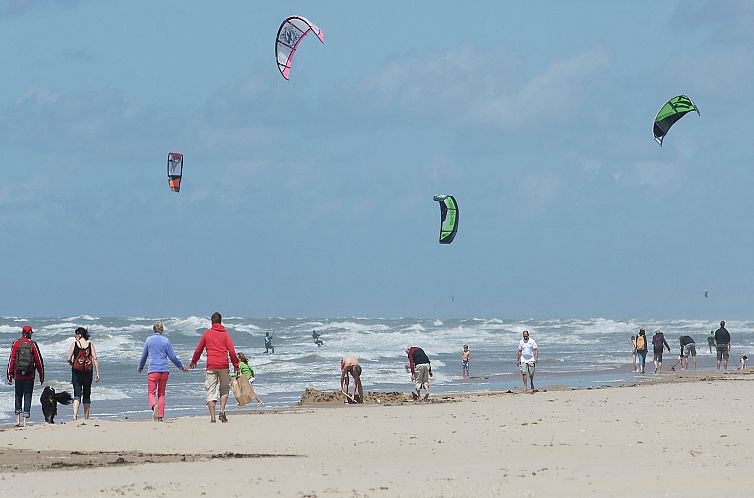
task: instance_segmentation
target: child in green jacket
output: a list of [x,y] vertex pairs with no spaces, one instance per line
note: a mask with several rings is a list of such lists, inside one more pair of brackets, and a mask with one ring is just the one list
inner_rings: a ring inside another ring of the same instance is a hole
[[[255,378],[253,370],[249,363],[248,359],[244,353],[238,353],[239,365],[240,373],[246,376],[251,385],[253,383]],[[251,386],[252,391],[253,399],[257,401],[260,405],[264,403],[258,395]]]

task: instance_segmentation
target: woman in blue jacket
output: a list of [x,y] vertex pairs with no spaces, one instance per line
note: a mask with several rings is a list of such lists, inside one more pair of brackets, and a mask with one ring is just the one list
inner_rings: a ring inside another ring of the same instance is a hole
[[149,356],[150,360],[148,372],[148,393],[150,406],[153,413],[153,420],[162,422],[164,420],[165,398],[166,387],[169,375],[168,368],[168,359],[172,360],[176,367],[184,372],[188,371],[176,355],[168,338],[163,335],[164,327],[161,321],[156,321],[153,326],[153,334],[146,339],[137,372],[141,373]]

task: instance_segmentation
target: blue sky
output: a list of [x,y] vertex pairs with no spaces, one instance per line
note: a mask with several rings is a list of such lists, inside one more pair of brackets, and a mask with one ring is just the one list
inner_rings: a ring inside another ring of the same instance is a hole
[[[754,5],[746,1],[520,2],[307,2],[189,1],[0,0],[0,221],[2,272],[0,314],[43,316],[89,313],[102,316],[206,314],[216,309],[228,315],[261,316],[485,317],[748,318],[754,297],[754,217],[751,89],[754,84]],[[272,48],[280,20],[295,14],[307,16],[325,32],[324,46],[312,37],[301,44],[287,82],[278,73]],[[662,149],[652,140],[651,123],[661,104],[679,93],[692,97],[703,115],[688,115],[671,130]],[[460,230],[452,246],[438,245],[439,212],[433,193],[454,194],[460,206]],[[185,154],[185,174],[180,195],[168,191],[164,162],[170,150]]]

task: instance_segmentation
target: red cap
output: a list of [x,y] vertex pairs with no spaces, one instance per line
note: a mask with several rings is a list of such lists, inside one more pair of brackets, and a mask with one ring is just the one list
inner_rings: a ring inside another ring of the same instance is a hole
[[27,332],[29,333],[33,332],[32,329],[32,327],[28,325],[24,325],[22,329],[22,332],[27,333]]

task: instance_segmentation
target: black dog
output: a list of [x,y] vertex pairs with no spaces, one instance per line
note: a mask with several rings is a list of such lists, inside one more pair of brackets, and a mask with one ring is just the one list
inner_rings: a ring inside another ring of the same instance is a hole
[[47,423],[54,424],[54,418],[57,414],[57,404],[60,403],[64,405],[70,404],[73,398],[66,390],[60,393],[56,393],[52,387],[48,386],[44,388],[44,389],[40,397],[40,401],[43,414]]

